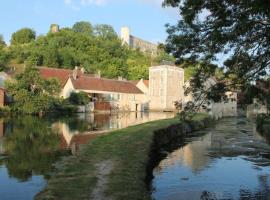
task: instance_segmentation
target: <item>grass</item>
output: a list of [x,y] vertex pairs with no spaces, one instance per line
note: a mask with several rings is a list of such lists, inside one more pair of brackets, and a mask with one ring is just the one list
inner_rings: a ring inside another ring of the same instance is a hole
[[[91,142],[79,153],[75,156],[69,157],[60,162],[58,172],[48,182],[48,186],[41,194],[36,197],[38,199],[63,199],[67,200],[80,199],[90,199],[93,190],[97,182],[97,177],[96,164],[108,159],[113,161],[113,169],[109,175],[107,187],[105,193],[114,200],[136,200],[151,199],[149,191],[147,191],[145,183],[146,171],[146,166],[149,159],[149,154],[154,130],[165,128],[173,124],[179,123],[179,119],[173,118],[175,119],[169,119],[156,121],[134,126],[111,132],[108,134],[100,136]],[[197,114],[194,120],[203,120],[207,115]]]

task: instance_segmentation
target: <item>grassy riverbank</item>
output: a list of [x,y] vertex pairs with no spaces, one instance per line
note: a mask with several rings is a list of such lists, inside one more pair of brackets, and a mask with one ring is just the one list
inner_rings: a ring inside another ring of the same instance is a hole
[[[58,165],[58,172],[49,181],[46,189],[35,198],[40,199],[103,199],[128,200],[136,199],[140,200],[145,199],[150,199],[150,195],[146,188],[145,182],[147,161],[149,161],[149,154],[151,150],[151,146],[153,139],[154,131],[165,128],[173,124],[179,123],[179,119],[169,119],[156,121],[130,127],[108,133],[97,138],[91,142],[80,152],[77,155],[65,158]],[[204,120],[207,116],[199,113],[194,119],[196,121]]]

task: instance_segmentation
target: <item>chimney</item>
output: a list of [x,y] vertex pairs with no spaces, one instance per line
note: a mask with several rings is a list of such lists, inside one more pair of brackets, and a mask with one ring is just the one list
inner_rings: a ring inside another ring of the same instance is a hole
[[85,72],[85,70],[83,66],[81,69],[80,69],[82,74],[86,73]]
[[101,78],[101,71],[99,69],[96,75],[95,73],[95,78]]
[[51,33],[55,33],[59,32],[59,25],[57,24],[51,24],[50,31]]
[[78,67],[76,65],[73,71],[73,74],[72,75],[74,80],[78,79],[77,78],[77,73]]

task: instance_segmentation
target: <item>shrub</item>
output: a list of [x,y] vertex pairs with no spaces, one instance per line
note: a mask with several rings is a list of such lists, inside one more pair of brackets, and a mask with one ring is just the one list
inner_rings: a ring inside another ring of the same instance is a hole
[[89,103],[90,101],[90,99],[87,93],[83,92],[76,93],[75,92],[71,93],[71,94],[69,98],[69,102],[75,105],[85,105]]

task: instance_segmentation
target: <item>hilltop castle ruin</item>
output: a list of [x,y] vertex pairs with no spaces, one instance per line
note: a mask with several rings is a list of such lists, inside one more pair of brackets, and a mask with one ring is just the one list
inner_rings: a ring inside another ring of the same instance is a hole
[[128,45],[131,48],[136,49],[140,49],[140,51],[151,54],[152,55],[156,55],[157,53],[158,45],[152,43],[136,37],[130,34],[130,29],[127,27],[122,27],[121,30],[121,36],[120,36],[123,43]]

